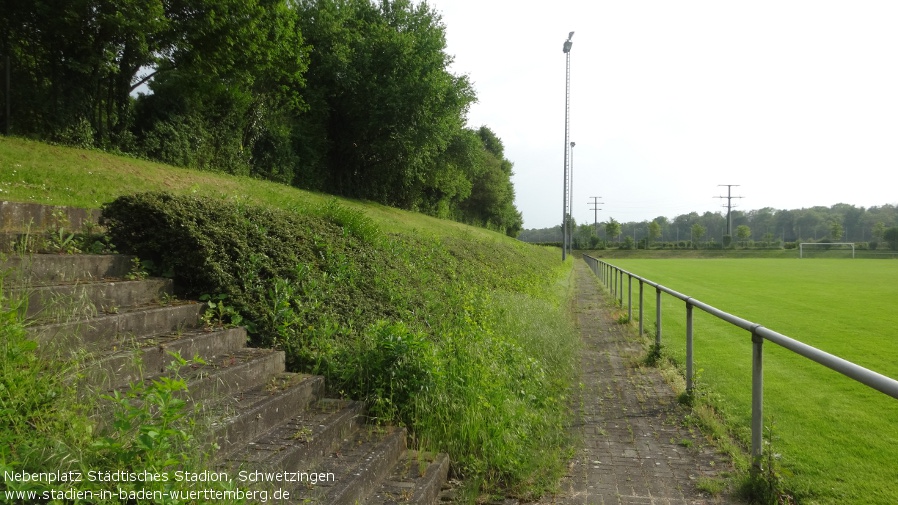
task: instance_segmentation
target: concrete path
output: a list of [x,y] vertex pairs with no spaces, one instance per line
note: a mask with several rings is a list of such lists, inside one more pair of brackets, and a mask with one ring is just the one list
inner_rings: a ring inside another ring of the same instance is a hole
[[687,412],[677,404],[675,396],[656,369],[636,366],[644,352],[634,332],[617,323],[605,298],[601,295],[598,281],[583,261],[575,259],[576,297],[574,311],[583,340],[581,384],[573,428],[579,438],[576,455],[557,495],[543,498],[540,504],[701,504],[740,503],[727,496],[712,496],[697,489],[697,484],[732,469],[728,460],[705,442],[696,428],[691,430],[682,423]]

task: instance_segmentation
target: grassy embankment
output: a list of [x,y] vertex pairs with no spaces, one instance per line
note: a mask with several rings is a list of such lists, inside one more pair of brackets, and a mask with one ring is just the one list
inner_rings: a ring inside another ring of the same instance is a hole
[[[560,264],[554,251],[530,246],[489,231],[364,202],[341,200],[258,180],[185,170],[97,152],[57,147],[5,137],[0,140],[0,199],[95,208],[124,195],[147,191],[165,191],[175,195],[203,197],[201,204],[255,233],[275,224],[253,222],[254,209],[269,212],[279,221],[299,223],[303,230],[277,231],[297,243],[292,265],[262,265],[270,275],[246,290],[227,294],[261,326],[273,329],[273,334],[254,336],[254,340],[284,347],[294,368],[324,374],[344,392],[368,400],[380,420],[405,423],[411,430],[416,447],[449,452],[457,472],[483,491],[532,496],[552,486],[562,471],[569,446],[565,435],[567,391],[572,379],[576,337],[566,317],[571,262]],[[200,241],[227,236],[230,224],[214,223],[196,230]],[[271,260],[238,244],[250,263]],[[199,199],[176,199],[177,205],[194,205]],[[166,239],[173,230],[159,230]]]
[[[888,261],[812,259],[808,260],[762,259],[665,260],[615,259],[611,263],[692,297],[893,378],[898,376],[898,343],[892,330],[898,323],[894,302],[898,296],[898,262]],[[780,455],[782,484],[804,503],[890,504],[898,502],[898,481],[894,464],[898,459],[898,401],[770,343],[765,344],[764,372],[764,425],[772,428],[771,452]],[[696,309],[694,328],[695,360],[699,390],[721,412],[735,435],[748,447],[751,398],[751,335]],[[666,295],[662,297],[664,353],[682,365],[685,359],[685,310],[682,302]],[[645,297],[647,328],[653,328],[655,298],[651,289]]]

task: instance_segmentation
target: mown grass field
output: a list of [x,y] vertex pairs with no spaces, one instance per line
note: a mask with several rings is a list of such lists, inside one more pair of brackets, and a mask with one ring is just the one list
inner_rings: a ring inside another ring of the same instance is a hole
[[[613,259],[610,263],[716,307],[893,378],[898,378],[898,309],[898,261],[811,259]],[[780,455],[785,484],[802,503],[898,504],[898,401],[768,342],[764,351],[764,404],[765,426],[772,426],[772,452]],[[694,345],[698,387],[713,400],[741,440],[748,443],[751,399],[751,335],[696,309],[694,325]],[[662,300],[662,332],[664,351],[681,364],[685,358],[685,304],[665,294]],[[645,327],[653,328],[655,317],[655,289],[646,287]],[[634,304],[638,303],[638,283],[634,281]]]

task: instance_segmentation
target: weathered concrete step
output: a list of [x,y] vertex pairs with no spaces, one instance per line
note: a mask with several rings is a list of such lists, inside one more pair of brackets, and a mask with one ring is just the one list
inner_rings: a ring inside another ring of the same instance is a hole
[[66,229],[77,230],[83,230],[85,223],[98,223],[101,215],[99,209],[84,209],[71,207],[51,206],[41,204],[0,201],[0,232],[19,232],[52,229],[63,225]]
[[400,461],[383,483],[364,503],[368,505],[394,505],[399,504],[432,505],[438,502],[442,486],[446,481],[448,474],[450,462],[447,454],[437,454],[414,451],[406,451]]
[[[218,407],[214,414],[210,414],[214,410],[211,406],[229,405],[240,403],[234,399],[244,396],[247,392],[271,386],[275,377],[284,371],[284,352],[267,349],[243,348],[226,354],[217,356],[203,364],[189,364],[176,370],[168,370],[164,373],[146,377],[142,380],[149,382],[159,380],[160,376],[178,377],[186,382],[186,398],[190,409],[202,417],[213,422],[216,417],[220,419],[230,415],[225,413],[244,412],[239,407],[232,410],[225,407]],[[110,418],[112,406],[109,402],[100,402],[91,416],[101,429]],[[109,390],[100,384],[94,388],[97,395]],[[117,391],[127,390],[131,386],[121,386]]]
[[334,399],[322,399],[312,403],[307,409],[264,435],[254,440],[227,458],[226,465],[232,468],[241,467],[276,470],[297,469],[311,469],[364,424],[364,403],[355,401]]
[[207,361],[214,361],[217,357],[240,350],[245,346],[247,338],[244,328],[226,328],[209,331],[195,328],[189,330],[172,332],[160,335],[154,334],[116,343],[111,349],[96,356],[80,371],[82,382],[90,384],[95,388],[112,389],[124,386],[132,382],[163,374],[168,366],[174,359],[170,353],[174,353],[186,359],[198,356]]
[[83,254],[67,255],[45,254],[35,254],[22,257],[18,256],[11,257],[0,263],[0,271],[7,271],[11,273],[6,280],[6,287],[10,287],[25,280],[32,286],[43,285],[50,285],[56,283],[66,283],[78,280],[98,280],[110,278],[122,279],[131,272],[133,256],[112,254],[108,255],[95,255]]
[[204,304],[192,302],[176,302],[170,305],[162,306],[157,304],[153,306],[123,309],[114,314],[108,314],[95,317],[82,317],[65,322],[30,326],[28,330],[31,337],[41,345],[42,350],[53,351],[80,352],[85,350],[89,351],[116,345],[126,346],[129,341],[149,336],[196,327],[200,321],[200,317],[204,309]]
[[222,401],[267,384],[276,375],[283,372],[285,368],[285,357],[283,352],[270,349],[244,348],[232,352],[217,356],[202,365],[191,365],[180,371],[180,376],[187,381],[189,397],[191,402],[202,404]]
[[217,454],[218,459],[226,461],[230,454],[235,453],[251,441],[261,437],[307,409],[310,404],[320,399],[324,391],[324,377],[283,372],[275,375],[263,384],[238,392],[225,400],[208,406],[204,415],[219,421],[213,422],[211,433],[220,448]]
[[[136,281],[109,281],[77,282],[70,284],[34,287],[25,289],[28,304],[25,317],[45,321],[57,321],[71,319],[72,314],[90,314],[115,313],[123,308],[150,304],[172,297],[172,280],[155,278]],[[13,296],[17,295],[17,290],[12,290]]]
[[403,428],[387,427],[377,427],[368,425],[360,430],[314,468],[308,472],[332,476],[332,480],[325,479],[312,486],[304,486],[294,489],[290,496],[298,503],[344,505],[354,505],[362,502],[378,488],[386,477],[390,475],[406,448],[406,433]]

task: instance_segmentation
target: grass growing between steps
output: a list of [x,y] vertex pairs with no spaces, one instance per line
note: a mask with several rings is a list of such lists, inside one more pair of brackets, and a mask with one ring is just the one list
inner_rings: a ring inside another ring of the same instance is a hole
[[[186,491],[189,485],[171,478],[175,471],[200,473],[207,465],[209,450],[204,450],[196,437],[191,410],[179,394],[187,389],[175,368],[191,363],[174,355],[171,376],[145,383],[139,382],[107,399],[113,403],[107,411],[112,419],[107,428],[97,429],[89,414],[98,404],[78,393],[78,360],[59,360],[37,352],[37,343],[29,339],[22,315],[26,310],[24,296],[7,296],[3,288],[5,278],[20,276],[15,272],[0,272],[0,478],[0,500],[4,503],[112,503],[135,502],[134,497],[147,496],[151,502],[170,502],[168,493]],[[232,486],[227,483],[204,483],[204,488],[225,491]]]
[[150,193],[120,197],[104,207],[104,221],[118,250],[135,254],[175,277],[185,297],[212,294],[250,325],[255,343],[284,349],[290,370],[323,374],[334,391],[369,403],[369,414],[379,422],[400,423],[411,429],[415,449],[448,452],[455,472],[476,486],[470,491],[533,497],[552,486],[563,471],[569,445],[565,435],[567,400],[577,340],[566,313],[571,265],[558,263],[556,251],[503,239],[484,240],[469,232],[407,235],[385,233],[372,219],[332,201],[305,214],[213,199]]

